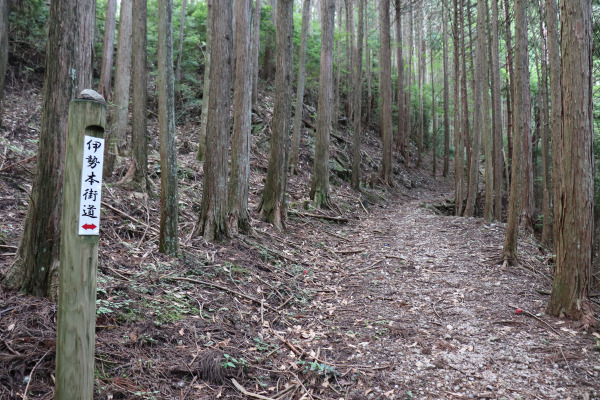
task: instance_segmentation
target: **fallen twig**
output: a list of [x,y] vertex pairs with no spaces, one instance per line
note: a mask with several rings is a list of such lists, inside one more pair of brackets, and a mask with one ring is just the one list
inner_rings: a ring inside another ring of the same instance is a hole
[[123,216],[144,226],[148,229],[151,230],[156,233],[160,233],[159,230],[145,223],[140,221],[136,218],[114,207],[102,201],[101,204],[105,206],[115,212]]
[[[215,287],[216,288],[239,296],[256,303],[260,305],[262,301],[253,297],[249,296],[245,294],[228,288],[223,286],[218,285],[212,282],[208,282],[189,278],[181,277],[162,277],[162,279],[170,280],[183,281]],[[278,311],[272,307],[267,304],[264,304],[264,307],[269,309],[273,311]]]
[[349,220],[346,218],[338,216],[330,216],[318,214],[306,213],[290,210],[289,212],[293,214],[310,217],[334,221],[336,222],[347,223]]
[[548,323],[530,312],[511,304],[506,305],[511,309],[515,310],[519,309],[522,313],[531,317],[535,319],[545,325],[556,334],[560,337],[564,336],[563,335],[555,329]]
[[271,327],[271,332],[287,346],[295,354],[299,357],[303,357],[304,352],[299,350],[292,344],[280,335],[274,330]]
[[231,378],[231,380],[234,386],[243,394],[250,397],[263,400],[275,400],[275,399],[257,394],[256,394],[249,392],[240,384],[233,378]]
[[21,160],[3,167],[4,168],[0,169],[0,172],[4,172],[18,165],[25,163],[27,163],[37,158],[37,155],[35,155],[22,160]]
[[33,375],[36,369],[40,364],[43,360],[53,348],[49,348],[44,354],[37,362],[31,371],[29,375],[29,378],[25,389],[23,393],[23,400],[27,400],[27,395],[28,389],[31,383]]

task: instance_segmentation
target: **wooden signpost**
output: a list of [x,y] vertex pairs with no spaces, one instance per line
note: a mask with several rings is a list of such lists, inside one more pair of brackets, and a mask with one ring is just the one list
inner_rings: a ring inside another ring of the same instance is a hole
[[56,357],[56,373],[55,400],[93,400],[95,327],[96,305],[96,287],[100,217],[100,203],[104,142],[103,138],[106,118],[106,105],[103,98],[93,91],[87,90],[81,93],[83,98],[71,101],[69,105],[68,126],[61,228],[61,239]]

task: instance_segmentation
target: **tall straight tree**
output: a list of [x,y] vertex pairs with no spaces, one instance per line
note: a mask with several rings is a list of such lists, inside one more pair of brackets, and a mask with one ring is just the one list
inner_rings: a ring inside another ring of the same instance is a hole
[[478,0],[477,23],[477,47],[481,64],[481,89],[483,98],[482,101],[482,113],[481,128],[483,147],[485,158],[485,195],[484,218],[487,222],[491,222],[493,217],[493,207],[494,203],[493,198],[493,147],[491,134],[490,107],[489,73],[488,46],[488,0]]
[[79,92],[92,86],[92,54],[94,31],[95,1],[88,0],[51,1],[49,12],[48,39],[46,45],[46,63],[44,81],[41,130],[38,146],[37,162],[28,210],[21,239],[15,261],[5,277],[3,285],[8,288],[22,290],[35,295],[49,297],[53,300],[57,300],[58,272],[61,237],[60,233],[64,168],[64,154],[66,142],[68,104]]
[[[522,197],[520,223],[521,227],[528,231],[533,231],[534,218],[533,173],[532,149],[533,147],[531,129],[531,111],[530,90],[529,63],[528,48],[529,44],[528,35],[526,34],[520,39],[524,42],[520,46],[523,50],[520,61],[524,65],[516,67],[528,72],[523,75],[522,87],[523,89],[523,105],[523,129],[519,132],[522,136],[523,143],[522,148],[523,152],[522,169],[523,180],[522,185]],[[527,33],[528,28],[527,23],[526,17],[524,28]],[[527,14],[527,6],[530,2],[525,5],[525,11]],[[519,48],[519,44],[515,42],[516,48]],[[515,30],[515,41],[519,40],[516,36]],[[520,110],[519,117],[521,117]]]
[[444,159],[442,175],[445,177],[449,174],[450,141],[449,100],[449,94],[450,90],[449,85],[449,77],[448,46],[448,34],[447,30],[448,18],[447,4],[442,6],[442,35],[443,67],[444,71],[443,75],[444,83],[443,92],[444,114],[443,120],[444,126]]
[[[474,76],[473,93],[473,128],[470,160],[470,168],[468,176],[468,194],[464,214],[467,218],[474,216],[475,205],[478,193],[479,179],[480,143],[481,138],[482,116],[482,72],[484,60],[480,58],[483,53],[482,43],[484,34],[478,33],[478,38]],[[483,26],[478,23],[478,27],[483,28]]]
[[252,52],[252,104],[256,105],[258,98],[258,83],[259,67],[260,33],[261,7],[261,0],[256,0],[255,2],[253,15]]
[[227,215],[228,194],[227,189],[228,149],[230,122],[229,116],[231,103],[230,97],[232,66],[232,0],[213,1],[211,13],[213,17],[208,20],[214,38],[220,38],[212,43],[210,58],[212,64],[219,67],[210,69],[210,81],[208,97],[210,103],[208,108],[206,146],[212,150],[206,153],[204,168],[204,182],[200,215],[196,228],[195,233],[202,235],[207,241],[220,240],[228,236]]
[[203,161],[205,156],[207,145],[207,121],[209,113],[210,93],[211,59],[213,36],[213,24],[212,22],[214,18],[213,4],[213,0],[207,0],[207,13],[206,36],[206,48],[204,62],[204,74],[203,91],[201,117],[199,137],[199,143],[197,157],[198,161]]
[[417,157],[416,168],[419,168],[421,164],[424,142],[424,113],[423,92],[425,69],[426,45],[423,39],[424,22],[423,21],[423,4],[417,9],[417,51],[419,52],[417,65],[418,73],[419,107],[417,147]]
[[561,180],[556,189],[563,201],[555,206],[557,240],[555,244],[556,266],[551,296],[548,307],[548,312],[556,316],[562,315],[582,321],[586,325],[594,325],[593,311],[589,298],[589,281],[592,259],[594,187],[592,79],[592,3],[588,0],[561,1],[562,61],[562,124],[561,136],[554,138],[563,150],[558,164],[561,171]]
[[336,71],[334,80],[333,103],[333,116],[332,121],[335,127],[337,125],[337,116],[339,112],[341,89],[341,71],[342,59],[341,52],[343,33],[342,35],[343,6],[342,8],[343,0],[336,0],[337,3],[336,8],[336,12],[338,27],[338,33],[336,43]]
[[405,115],[404,111],[405,109],[404,98],[405,94],[404,81],[404,69],[403,52],[402,29],[401,0],[395,0],[396,27],[398,71],[398,90],[397,94],[398,112],[397,143],[396,147],[406,159],[405,143],[404,138],[405,132],[404,128],[405,122]]
[[310,196],[314,201],[316,207],[328,207],[330,203],[329,184],[329,149],[330,133],[332,121],[332,114],[336,111],[332,108],[333,88],[333,50],[334,28],[335,0],[321,0],[321,13],[322,17],[321,26],[322,31],[319,88],[319,97],[317,115],[317,134],[315,148],[314,164]]
[[112,71],[114,50],[114,42],[116,19],[116,0],[107,0],[106,13],[105,29],[103,43],[103,54],[101,68],[101,73],[98,91],[98,93],[108,100],[110,96]]
[[[353,144],[352,175],[351,182],[352,188],[356,191],[360,191],[360,168],[361,160],[360,141],[362,134],[362,98],[363,78],[362,69],[364,22],[364,16],[365,0],[359,0],[358,15],[358,31],[356,36],[356,40],[352,39],[353,77],[353,84],[354,90],[352,91],[354,104],[353,125]],[[351,25],[354,25],[353,0],[348,0],[350,9],[348,14],[352,20]],[[354,33],[354,28],[351,32]]]
[[491,67],[492,87],[493,143],[494,175],[493,179],[494,185],[494,218],[499,221],[502,219],[502,194],[503,158],[502,154],[503,150],[503,144],[502,137],[503,133],[502,124],[502,114],[500,84],[499,51],[498,24],[499,15],[498,8],[498,0],[491,0],[492,6],[492,38],[491,55],[492,63]]
[[159,251],[166,254],[175,254],[178,249],[178,199],[177,166],[175,139],[174,92],[172,20],[173,12],[173,0],[158,0],[158,78],[159,118],[160,157],[161,165],[161,211],[159,245]]
[[527,58],[527,11],[526,6],[527,0],[515,0],[515,64],[514,105],[514,120],[516,124],[514,132],[512,163],[512,171],[507,228],[502,257],[505,264],[517,264],[517,242],[519,227],[519,218],[522,198],[522,187],[523,141],[521,136],[526,136],[525,131],[529,129],[529,115],[526,110],[529,104],[529,74]]
[[460,116],[460,109],[461,105],[460,100],[461,75],[460,66],[460,44],[459,35],[461,35],[459,28],[460,13],[459,0],[454,0],[453,36],[454,48],[454,94],[453,98],[454,102],[454,117],[453,124],[455,152],[454,166],[455,172],[455,216],[461,216],[463,211],[463,195],[464,173],[464,158],[463,135]]
[[287,216],[286,196],[287,178],[287,154],[290,125],[291,93],[293,70],[292,66],[293,50],[293,0],[278,0],[277,5],[276,28],[276,58],[275,93],[269,163],[267,170],[266,180],[259,208],[263,219],[273,224],[276,229],[283,229]]
[[183,49],[184,35],[185,18],[186,12],[186,4],[187,0],[182,0],[180,20],[179,34],[178,43],[179,41],[178,48],[177,62],[176,64],[175,77],[176,81],[180,81],[181,77],[181,70]]
[[115,75],[114,102],[111,113],[112,127],[108,134],[108,141],[105,150],[105,159],[104,172],[106,179],[112,174],[116,155],[122,155],[125,149],[128,118],[128,113],[130,94],[132,45],[131,41],[132,33],[132,0],[121,0],[117,55]]
[[3,116],[3,109],[4,87],[8,58],[8,36],[10,5],[10,0],[0,0],[0,125],[1,127]]
[[[549,64],[551,116],[552,156],[552,181],[554,189],[559,187],[561,178],[560,175],[560,164],[562,149],[558,138],[562,137],[562,95],[561,91],[562,79],[558,17],[558,13],[556,0],[546,0],[546,17],[548,41],[548,58]],[[554,210],[563,208],[564,204],[558,190],[553,189],[553,198]],[[553,223],[552,236],[553,234],[553,243],[557,243],[559,234],[556,223]]]
[[132,53],[132,150],[130,166],[126,174],[119,183],[121,185],[130,186],[135,190],[146,192],[151,190],[151,184],[148,175],[147,110],[147,72],[146,68],[147,54],[147,0],[133,0],[132,47],[137,50]]
[[409,2],[409,7],[410,11],[409,14],[408,57],[407,86],[406,94],[405,121],[404,125],[405,129],[404,139],[405,138],[405,164],[408,168],[410,160],[410,140],[412,133],[412,102],[413,58],[414,29],[414,14],[413,10],[414,6],[414,2]]
[[549,166],[550,156],[549,147],[550,143],[549,132],[548,80],[547,51],[546,30],[544,24],[544,3],[540,1],[540,25],[541,59],[540,63],[541,75],[539,95],[540,99],[540,117],[542,172],[542,179],[543,199],[542,204],[543,214],[542,243],[546,245],[550,244],[552,226],[551,223],[550,197],[550,176]]
[[249,232],[251,228],[248,207],[248,201],[250,166],[251,105],[252,101],[252,80],[247,78],[252,75],[251,48],[251,43],[248,39],[251,35],[251,22],[252,0],[234,0],[235,20],[236,25],[235,36],[236,67],[233,108],[233,118],[232,155],[228,194],[228,227],[231,232]]
[[297,88],[295,112],[293,126],[292,139],[289,164],[291,173],[297,173],[297,166],[299,154],[299,148],[301,132],[302,117],[303,111],[304,93],[306,74],[305,70],[306,58],[306,50],[308,31],[308,27],[310,23],[311,0],[303,0],[303,7],[302,16],[301,39],[299,54],[298,69]]
[[382,164],[381,177],[385,184],[393,185],[392,164],[392,103],[391,80],[391,58],[390,35],[390,0],[382,0],[379,7],[380,17],[380,61],[380,78],[379,80],[382,112],[381,110],[382,150]]

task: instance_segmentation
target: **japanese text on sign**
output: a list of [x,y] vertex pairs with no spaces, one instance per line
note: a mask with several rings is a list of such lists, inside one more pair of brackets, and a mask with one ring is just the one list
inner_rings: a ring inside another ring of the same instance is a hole
[[104,147],[104,139],[97,138],[89,136],[84,136],[83,161],[82,169],[80,203],[79,230],[79,235],[99,235],[102,176]]

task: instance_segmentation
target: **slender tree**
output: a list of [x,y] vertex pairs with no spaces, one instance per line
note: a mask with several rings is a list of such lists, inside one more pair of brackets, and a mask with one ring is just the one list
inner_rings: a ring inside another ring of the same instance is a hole
[[181,79],[181,69],[183,49],[184,35],[185,18],[186,12],[186,4],[187,0],[182,0],[179,31],[179,39],[177,60],[175,74],[175,79],[178,83]]
[[404,81],[404,69],[403,52],[402,29],[401,0],[395,0],[396,28],[396,37],[397,41],[396,45],[397,51],[398,73],[398,90],[397,94],[398,114],[397,141],[396,147],[406,159],[405,142],[404,138],[405,132],[405,109],[404,98],[405,94]]
[[460,10],[459,0],[454,0],[453,36],[454,48],[454,97],[454,117],[453,126],[454,134],[455,156],[454,164],[455,174],[455,216],[461,216],[463,211],[463,196],[464,174],[464,158],[463,135],[460,116],[460,108],[462,104],[460,102],[461,74],[460,67],[460,42],[459,38],[461,34],[459,30]]
[[8,60],[8,35],[10,7],[10,0],[0,0],[0,126],[2,125],[3,113],[4,85]]
[[488,34],[488,15],[489,13],[487,0],[478,0],[477,23],[477,43],[479,55],[481,62],[481,89],[483,98],[482,103],[482,130],[483,144],[485,159],[485,193],[484,218],[486,222],[491,222],[493,218],[494,195],[493,184],[493,148],[491,128],[490,101],[489,78],[489,62],[488,55],[489,51]]
[[544,3],[540,1],[540,25],[541,59],[540,63],[541,75],[541,79],[539,83],[540,126],[541,135],[542,181],[543,199],[542,203],[543,213],[542,243],[546,245],[550,244],[552,226],[551,223],[550,198],[550,175],[549,166],[550,156],[549,147],[550,143],[549,138],[549,118],[548,95],[548,78],[547,55],[546,32],[544,24]]
[[113,64],[114,44],[116,17],[116,0],[107,0],[106,13],[105,29],[103,43],[103,54],[102,58],[100,82],[99,81],[98,93],[108,100],[110,96],[111,82],[112,68]]
[[337,22],[338,26],[337,31],[338,33],[336,43],[336,52],[335,63],[336,71],[334,79],[333,100],[333,113],[332,122],[333,126],[337,126],[337,117],[339,112],[341,85],[341,67],[342,63],[341,58],[341,52],[343,33],[342,35],[343,9],[342,5],[344,0],[336,0],[336,10],[335,14],[337,18]]
[[283,229],[287,218],[286,192],[287,180],[287,154],[290,120],[292,76],[293,38],[293,0],[278,0],[277,7],[276,30],[276,58],[275,93],[270,154],[265,185],[262,195],[259,209],[264,220],[273,224],[276,229]]
[[437,149],[438,145],[437,140],[437,126],[436,103],[435,97],[436,99],[434,76],[434,47],[431,43],[430,48],[431,88],[432,107],[431,111],[432,127],[432,150],[433,156],[432,165],[433,163],[432,172],[432,176],[435,177],[437,173]]
[[392,104],[391,81],[391,58],[390,35],[390,0],[382,0],[380,4],[380,61],[380,80],[379,78],[382,111],[381,112],[382,146],[383,144],[382,164],[381,177],[385,184],[393,185],[392,164]]
[[405,157],[406,165],[408,168],[410,161],[410,141],[412,133],[412,92],[413,70],[413,55],[414,33],[414,14],[413,10],[414,6],[414,2],[409,2],[409,24],[408,31],[409,29],[408,42],[408,65],[407,78],[406,103],[405,132],[404,136],[405,140]]
[[212,43],[210,58],[212,64],[220,68],[210,68],[210,81],[208,97],[210,103],[208,109],[206,146],[212,150],[206,153],[204,169],[204,182],[199,220],[194,233],[202,235],[208,241],[221,240],[228,236],[227,215],[228,194],[227,189],[227,164],[230,122],[229,116],[231,103],[230,99],[232,64],[232,0],[219,0],[212,3],[212,18],[208,20],[214,38],[220,38]]
[[[132,0],[121,0],[117,55],[115,75],[114,101],[114,105],[111,112],[112,128],[109,134],[109,142],[106,151],[109,156],[104,168],[105,178],[112,174],[112,169],[114,166],[114,157],[117,155],[123,155],[126,147],[126,134],[128,122],[128,113],[130,94],[131,70],[132,44]],[[109,153],[112,149],[113,153]]]
[[561,315],[582,321],[586,325],[595,325],[593,312],[589,297],[589,281],[592,259],[594,186],[592,79],[592,6],[590,1],[561,1],[562,63],[562,126],[561,135],[555,138],[563,150],[558,163],[561,173],[561,180],[556,189],[563,201],[555,207],[557,238],[555,245],[556,257],[556,268],[548,312],[556,317]]
[[521,137],[517,137],[518,133],[525,136],[525,130],[529,129],[528,114],[525,109],[529,103],[529,74],[527,58],[527,41],[526,0],[515,0],[515,61],[516,69],[515,73],[514,113],[514,118],[516,125],[514,132],[512,163],[512,171],[507,228],[502,258],[505,264],[518,264],[517,253],[517,242],[519,227],[519,219],[522,197],[522,185],[523,141]]
[[95,2],[90,0],[51,1],[49,12],[48,39],[46,45],[46,63],[44,79],[41,132],[38,144],[37,164],[24,229],[17,252],[15,261],[4,278],[3,285],[8,288],[22,290],[35,295],[49,297],[53,300],[57,300],[58,273],[60,246],[60,226],[64,169],[64,156],[66,141],[68,103],[85,88],[90,88],[92,84],[92,54],[94,30]]
[[[523,179],[521,196],[522,194],[520,223],[521,227],[528,231],[533,231],[534,218],[533,177],[533,157],[532,149],[533,147],[531,129],[531,105],[530,96],[529,57],[528,45],[529,46],[527,19],[527,14],[525,14],[524,29],[525,34],[521,38],[517,38],[515,28],[515,41],[520,40],[524,42],[520,45],[516,42],[516,50],[521,48],[523,53],[516,56],[523,65],[516,67],[528,72],[524,73],[522,77],[523,100],[522,107],[523,129],[519,131],[522,135],[522,139],[523,143],[522,148],[523,152],[522,169]],[[527,5],[529,2],[525,5],[525,13],[527,13]],[[522,124],[519,120],[518,125]],[[519,116],[522,116],[519,110]]]
[[251,228],[248,207],[248,201],[250,166],[251,105],[252,101],[252,81],[247,77],[252,75],[251,50],[251,42],[247,40],[251,35],[251,22],[252,0],[235,0],[234,4],[236,16],[235,20],[236,26],[235,41],[236,61],[235,66],[236,70],[235,79],[233,108],[233,118],[232,155],[228,194],[228,227],[231,232],[249,232]]
[[423,4],[417,9],[417,48],[420,53],[418,56],[417,66],[419,98],[419,106],[417,146],[417,157],[416,168],[419,168],[421,164],[424,142],[424,113],[423,92],[425,69],[426,45],[423,36],[424,25],[423,20]]
[[301,42],[299,52],[297,88],[295,111],[293,126],[292,141],[290,153],[290,172],[297,173],[297,165],[298,161],[303,109],[305,81],[306,75],[305,69],[306,59],[306,48],[308,32],[308,27],[310,20],[311,0],[303,0],[301,36]]
[[493,179],[494,185],[494,218],[499,221],[502,220],[502,190],[503,160],[502,152],[503,148],[502,134],[503,136],[500,84],[499,51],[498,26],[498,0],[491,0],[492,6],[492,36],[491,57],[492,63],[491,67],[492,87],[493,141],[493,151],[494,173]]
[[252,104],[256,105],[258,98],[258,82],[259,68],[260,36],[261,7],[261,0],[256,0],[255,2],[253,15],[252,54]]
[[206,36],[206,47],[204,63],[204,75],[203,92],[199,140],[197,156],[198,161],[203,161],[205,156],[207,145],[207,131],[210,99],[211,67],[211,60],[213,36],[213,24],[212,22],[214,18],[213,4],[213,0],[207,0],[207,13]]
[[450,132],[449,109],[450,106],[449,101],[449,95],[450,91],[449,84],[449,77],[448,44],[448,14],[447,7],[444,3],[442,6],[442,35],[443,67],[444,71],[443,76],[444,83],[443,92],[444,114],[443,120],[444,126],[444,158],[443,171],[442,173],[443,177],[447,177],[449,170],[450,144]]
[[[353,93],[354,97],[353,133],[353,148],[352,171],[352,188],[356,191],[360,191],[360,170],[361,158],[360,141],[362,134],[362,100],[363,78],[362,69],[364,22],[364,16],[365,0],[359,0],[358,17],[358,30],[356,40],[352,39],[353,69],[353,85],[354,89]],[[353,0],[349,0],[349,7],[353,7],[349,11],[349,15],[352,20],[352,26],[354,22]]]
[[[554,214],[557,209],[562,209],[565,205],[557,189],[560,185],[561,178],[560,163],[562,156],[562,149],[558,138],[562,137],[562,94],[561,90],[562,82],[562,66],[561,66],[558,15],[556,0],[546,0],[546,17],[548,41],[548,57],[549,65],[551,116],[552,160],[552,172],[553,196]],[[553,217],[553,227],[552,231],[553,243],[557,243],[559,234],[556,223],[556,217]]]
[[147,120],[147,71],[146,67],[147,55],[147,0],[133,0],[132,47],[137,50],[132,53],[132,152],[130,165],[126,174],[118,184],[125,186],[130,186],[135,190],[146,192],[151,190],[151,183],[148,176],[148,143]]
[[172,32],[173,0],[158,0],[158,71],[159,129],[161,170],[161,211],[159,245],[159,251],[166,254],[175,254],[178,250],[178,200],[177,165],[175,141],[174,90],[173,59],[173,41]]
[[313,199],[316,207],[327,207],[330,205],[329,184],[329,150],[330,132],[332,121],[332,115],[334,111],[331,105],[333,94],[333,49],[334,27],[335,0],[321,0],[321,14],[323,18],[321,22],[322,37],[321,42],[321,53],[319,87],[319,98],[317,114],[317,134],[315,148],[314,166],[311,187],[310,198]]

